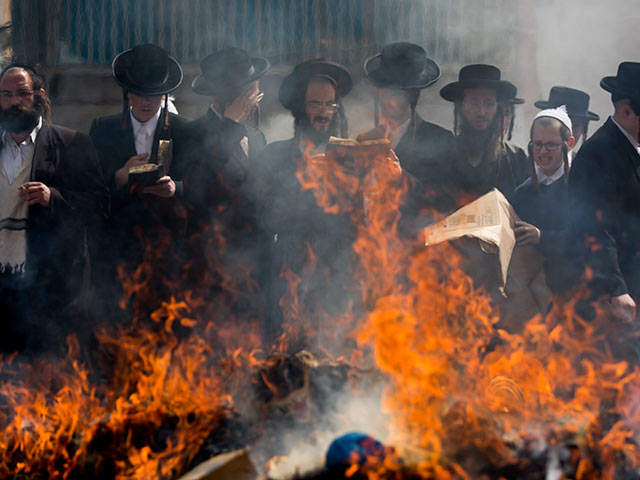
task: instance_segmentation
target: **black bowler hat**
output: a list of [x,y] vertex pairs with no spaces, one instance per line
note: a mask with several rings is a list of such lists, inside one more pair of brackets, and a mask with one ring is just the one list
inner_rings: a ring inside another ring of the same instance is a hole
[[162,95],[175,90],[183,80],[183,72],[178,62],[159,46],[152,44],[142,44],[118,54],[112,62],[112,72],[115,79],[121,87],[135,94],[143,96]]
[[380,53],[368,58],[363,65],[365,74],[374,86],[382,88],[392,88],[405,89],[412,88],[423,89],[435,83],[440,78],[440,69],[434,61],[428,58],[424,49],[417,45],[406,42],[396,42],[385,46]]
[[192,88],[195,93],[202,95],[212,95],[224,93],[233,89],[238,89],[247,84],[260,78],[268,69],[270,65],[267,59],[258,57],[252,59],[247,52],[240,48],[232,47],[217,51],[203,59],[200,64],[202,74],[198,74],[192,82]]
[[619,99],[626,99],[640,101],[640,63],[634,62],[621,62],[618,67],[617,75],[604,77],[600,82],[600,86],[605,90],[611,93]]
[[336,92],[336,98],[341,98],[345,96],[350,92],[353,83],[352,78],[348,71],[342,66],[338,64],[320,59],[314,59],[297,65],[293,70],[283,81],[279,90],[279,99],[281,104],[286,108],[291,110],[297,101],[306,94],[306,87],[310,79],[315,76],[322,76],[330,78],[335,84]]
[[484,88],[496,90],[498,100],[507,102],[511,99],[516,99],[517,89],[511,82],[501,79],[501,71],[496,67],[491,65],[479,64],[474,64],[462,67],[459,73],[459,78],[457,82],[453,82],[447,85],[440,90],[441,97],[448,101],[454,102],[463,100],[464,90],[470,88]]
[[565,105],[568,113],[570,117],[574,117],[596,121],[600,119],[599,115],[588,110],[590,97],[587,93],[577,89],[559,86],[553,86],[550,91],[548,101],[542,100],[534,102],[535,107],[542,109],[556,108],[560,106]]

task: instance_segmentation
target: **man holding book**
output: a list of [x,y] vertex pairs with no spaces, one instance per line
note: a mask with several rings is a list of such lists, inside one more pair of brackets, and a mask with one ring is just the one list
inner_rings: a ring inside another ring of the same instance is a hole
[[99,240],[101,262],[93,268],[101,288],[97,298],[105,298],[105,308],[114,303],[113,298],[120,290],[115,271],[123,261],[132,272],[142,260],[145,249],[162,229],[165,236],[182,228],[184,221],[179,212],[180,200],[183,193],[183,164],[176,150],[184,137],[189,119],[167,112],[167,96],[181,84],[183,73],[179,63],[160,47],[152,44],[142,44],[118,54],[112,64],[112,75],[123,91],[123,109],[121,113],[95,118],[91,126],[90,135],[96,147],[105,177],[112,195],[111,216]]
[[348,269],[354,259],[351,241],[353,225],[346,214],[328,214],[319,205],[312,189],[302,187],[302,183],[308,175],[319,174],[326,167],[324,155],[331,136],[347,137],[349,131],[341,100],[350,92],[352,85],[351,74],[342,66],[319,58],[298,64],[283,81],[279,91],[279,102],[293,114],[294,136],[290,139],[269,144],[260,154],[256,169],[249,178],[248,187],[255,201],[258,226],[266,233],[270,245],[264,283],[267,291],[267,324],[265,330],[267,336],[276,335],[281,324],[289,320],[285,301],[281,307],[280,300],[287,290],[287,283],[280,274],[289,271],[303,279],[296,291],[300,305],[305,305],[307,318],[312,321],[322,316],[326,306],[330,314],[344,312],[347,304],[349,284]]

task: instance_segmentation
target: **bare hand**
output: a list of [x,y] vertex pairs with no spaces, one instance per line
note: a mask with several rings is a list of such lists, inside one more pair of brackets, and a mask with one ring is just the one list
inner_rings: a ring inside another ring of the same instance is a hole
[[251,115],[256,109],[259,101],[258,98],[260,94],[259,89],[252,84],[248,88],[243,91],[239,96],[234,99],[232,103],[225,108],[223,116],[241,124],[245,123]]
[[157,181],[154,185],[145,187],[144,186],[143,193],[150,194],[165,198],[170,198],[174,196],[176,189],[175,182],[168,176],[164,176],[157,180]]
[[617,318],[629,323],[633,321],[635,318],[636,305],[633,299],[630,295],[624,294],[616,297],[612,297],[610,301],[611,309],[611,313]]
[[516,245],[522,245],[529,244],[538,245],[540,241],[541,234],[539,229],[533,225],[526,222],[516,220],[514,230],[516,237]]
[[132,167],[141,165],[147,163],[146,158],[147,160],[148,154],[144,153],[133,156],[127,160],[124,166],[116,171],[114,175],[114,180],[117,188],[120,189],[125,186],[128,182],[129,169]]
[[28,182],[20,185],[18,194],[27,205],[39,204],[45,207],[50,207],[50,189],[44,184],[40,182]]

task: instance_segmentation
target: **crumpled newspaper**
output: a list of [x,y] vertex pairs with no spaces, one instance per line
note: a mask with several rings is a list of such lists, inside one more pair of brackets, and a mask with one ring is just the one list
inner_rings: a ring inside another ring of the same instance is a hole
[[488,253],[495,253],[497,249],[502,275],[503,287],[506,283],[508,270],[515,244],[514,224],[519,218],[513,208],[501,192],[496,188],[458,210],[444,219],[424,229],[425,239],[425,245],[433,245],[465,236],[477,238],[481,241],[481,248]]

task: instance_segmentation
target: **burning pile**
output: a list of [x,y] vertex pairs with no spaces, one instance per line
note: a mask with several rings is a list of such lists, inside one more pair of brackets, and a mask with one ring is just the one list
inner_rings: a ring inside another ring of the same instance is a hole
[[[355,225],[353,248],[358,261],[349,267],[360,288],[360,307],[345,319],[324,315],[303,334],[314,353],[288,351],[296,331],[285,332],[277,345],[265,352],[259,337],[259,309],[244,309],[241,316],[232,316],[229,302],[250,296],[239,293],[238,279],[251,283],[245,270],[207,272],[197,289],[183,292],[179,284],[170,286],[175,296],[164,299],[150,316],[138,315],[131,326],[99,327],[91,356],[82,351],[73,336],[68,338],[68,355],[63,359],[25,363],[19,358],[5,358],[1,364],[0,405],[0,475],[4,478],[174,478],[210,455],[245,446],[272,444],[256,457],[265,461],[288,446],[271,441],[281,431],[300,429],[310,436],[330,417],[339,424],[341,404],[332,400],[331,391],[364,399],[366,383],[385,378],[381,409],[388,422],[384,454],[367,458],[353,457],[341,476],[352,478],[555,478],[639,478],[640,373],[635,364],[634,331],[615,323],[596,307],[585,308],[578,288],[571,303],[556,302],[551,312],[508,331],[500,327],[498,313],[488,293],[476,288],[464,270],[462,253],[449,243],[425,249],[402,209],[411,182],[398,171],[388,150],[369,150],[345,170],[340,156],[305,162],[298,177],[329,215],[346,214]],[[287,325],[294,327],[305,306],[296,305],[297,278],[292,274]],[[142,298],[148,276],[140,272],[126,282],[128,295]],[[225,243],[215,228],[210,232],[213,254]],[[339,331],[345,342],[326,344]],[[210,296],[212,283],[217,284],[215,297]]]

